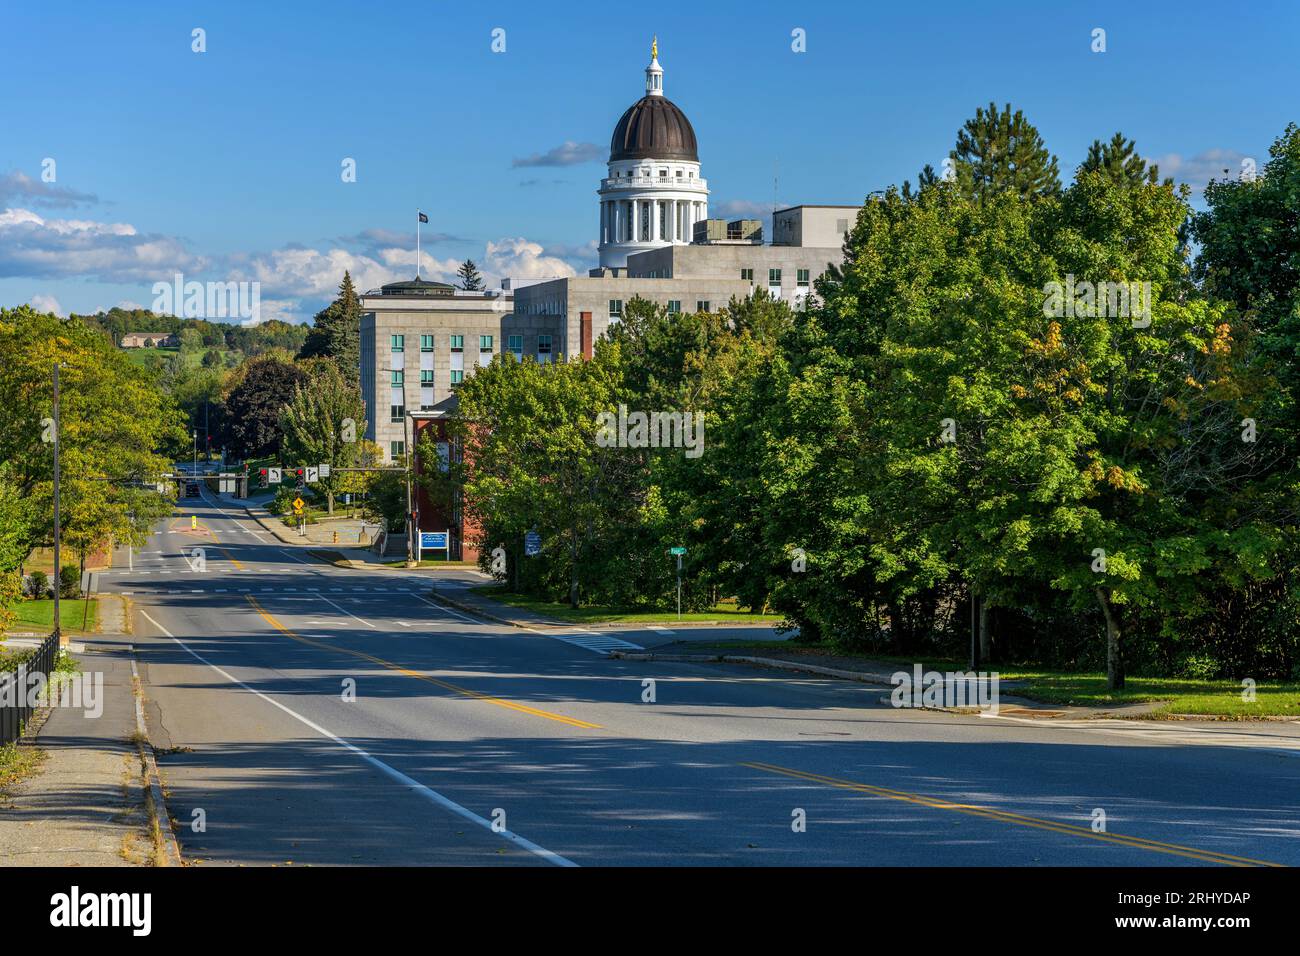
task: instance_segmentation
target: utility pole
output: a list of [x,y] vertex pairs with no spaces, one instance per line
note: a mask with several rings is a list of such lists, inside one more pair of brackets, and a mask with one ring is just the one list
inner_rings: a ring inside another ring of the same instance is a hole
[[193,432],[193,476],[197,479],[198,472],[197,471],[197,428],[195,428]]
[[54,584],[53,633],[60,647],[65,643],[61,630],[60,601],[61,579],[60,475],[59,420],[60,415],[59,382],[59,364],[56,360],[53,366],[53,468]]
[[410,435],[409,426],[410,418],[409,414],[403,419],[404,433],[403,445],[405,454],[406,505],[407,533],[407,567],[416,567],[414,541],[414,536],[418,533],[416,517],[413,505],[411,468],[414,456],[410,443]]

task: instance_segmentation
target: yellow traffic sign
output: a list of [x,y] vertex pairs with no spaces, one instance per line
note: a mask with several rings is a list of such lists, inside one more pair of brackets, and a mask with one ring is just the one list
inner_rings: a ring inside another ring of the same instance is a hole
[[191,530],[197,530],[197,517],[192,515],[191,518]]
[[303,507],[305,503],[300,497],[296,497],[292,503],[294,507],[296,513],[301,513]]

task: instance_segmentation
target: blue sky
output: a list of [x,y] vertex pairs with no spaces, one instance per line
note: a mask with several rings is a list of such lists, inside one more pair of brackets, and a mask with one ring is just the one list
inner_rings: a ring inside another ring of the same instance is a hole
[[[330,297],[346,267],[367,287],[414,273],[414,208],[426,209],[424,273],[440,278],[467,255],[494,276],[581,272],[595,262],[596,190],[612,129],[622,111],[642,94],[650,37],[658,33],[666,92],[693,120],[714,216],[800,202],[849,203],[943,161],[963,121],[990,100],[1024,109],[1069,174],[1094,140],[1121,130],[1167,173],[1199,189],[1210,175],[1252,156],[1262,166],[1270,144],[1300,113],[1300,5],[1295,2],[1012,3],[714,2],[686,5],[399,2],[130,3],[6,4],[0,15],[0,232],[0,305],[35,301],[65,313],[153,300],[151,286],[181,270],[187,278],[261,281],[264,314],[304,321]],[[1106,53],[1091,52],[1092,30],[1106,30]],[[341,162],[356,159],[357,182],[342,182]],[[206,30],[206,53],[191,51],[195,27]],[[491,52],[493,29],[505,29],[505,53]],[[807,52],[790,49],[795,28],[806,30]],[[55,182],[41,181],[44,159],[55,159]]]

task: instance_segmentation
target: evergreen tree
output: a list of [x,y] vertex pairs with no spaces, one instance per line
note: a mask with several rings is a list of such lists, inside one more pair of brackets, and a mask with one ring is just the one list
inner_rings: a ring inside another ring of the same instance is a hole
[[1000,113],[991,102],[988,109],[978,108],[974,117],[966,122],[958,134],[956,147],[950,154],[959,184],[964,194],[979,199],[989,194],[1010,190],[1025,198],[1059,193],[1060,188],[1058,162],[1055,156],[1049,153],[1038,131],[1018,109],[1013,114],[1008,103]]
[[472,259],[467,259],[459,268],[457,274],[462,289],[468,291],[481,291],[484,287],[484,283],[481,275]]
[[330,305],[316,314],[314,324],[298,354],[299,359],[324,357],[332,359],[349,382],[359,381],[360,349],[360,326],[361,306],[349,272],[345,271],[338,296]]
[[1087,157],[1080,168],[1080,172],[1100,171],[1117,184],[1157,184],[1160,177],[1157,164],[1149,164],[1135,151],[1135,141],[1124,137],[1121,132],[1116,132],[1108,144],[1096,139],[1089,148]]

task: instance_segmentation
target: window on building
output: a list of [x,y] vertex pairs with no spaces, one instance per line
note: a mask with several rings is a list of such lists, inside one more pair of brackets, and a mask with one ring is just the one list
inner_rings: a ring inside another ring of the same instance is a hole
[[404,385],[404,370],[394,369],[390,371],[390,385],[394,387],[400,387]]
[[623,312],[623,300],[615,299],[609,299],[608,316],[612,319],[621,319]]
[[681,305],[680,300],[668,300],[667,305],[667,311],[670,313],[681,313]]
[[403,422],[405,415],[405,409],[404,405],[390,405],[390,423],[399,423]]
[[453,352],[459,352],[463,351],[463,335],[452,335],[449,337],[450,343],[450,350]]
[[837,219],[837,223],[836,230],[842,234],[849,231],[849,219]]
[[404,335],[398,334],[394,334],[390,336],[390,341],[391,351],[396,352],[404,352]]
[[510,335],[508,338],[508,351],[515,355],[516,359],[522,359],[523,343],[523,335]]
[[494,342],[494,337],[491,335],[480,335],[480,342],[479,347],[480,351],[489,352],[493,352]]
[[710,306],[710,300],[697,300],[696,312],[707,313],[711,311]]
[[430,352],[434,351],[434,336],[431,334],[421,334],[421,352]]
[[390,441],[390,459],[397,460],[403,457],[405,453],[404,441],[398,440]]
[[660,178],[667,178],[667,170],[662,168],[659,172]]
[[676,169],[676,174],[675,174],[677,178],[681,178],[683,174],[681,169],[677,170]]
[[797,269],[797,285],[800,287],[807,288],[810,283],[810,271],[807,269]]
[[769,277],[768,284],[771,286],[780,286],[782,277],[782,269],[769,269]]
[[434,369],[421,369],[420,374],[421,386],[432,385],[434,382]]
[[450,372],[450,381],[453,386],[459,384],[463,381],[463,376],[464,374],[463,369],[452,369]]
[[753,268],[741,268],[741,279],[744,281],[753,281]]
[[538,335],[538,342],[537,351],[539,355],[550,355],[552,344],[552,337],[549,335]]

